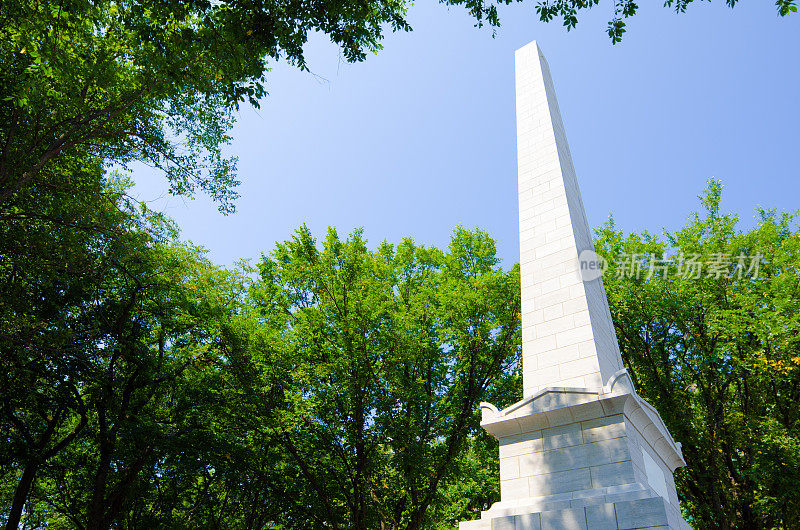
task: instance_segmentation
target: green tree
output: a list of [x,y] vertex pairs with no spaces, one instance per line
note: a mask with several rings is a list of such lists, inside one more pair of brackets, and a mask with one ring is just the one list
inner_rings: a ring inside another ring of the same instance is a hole
[[[484,233],[455,230],[448,252],[420,246],[407,239],[395,246],[384,243],[372,252],[358,231],[343,241],[332,228],[320,248],[305,227],[259,263],[260,278],[251,291],[259,339],[251,345],[255,355],[261,355],[262,403],[270,403],[258,418],[260,435],[282,453],[283,490],[295,493],[284,502],[296,505],[294,513],[280,524],[293,528],[418,528],[434,526],[431,513],[454,521],[471,515],[468,510],[488,507],[466,505],[469,496],[489,502],[482,483],[462,476],[471,473],[488,474],[485,462],[475,462],[475,453],[488,437],[479,427],[478,402],[487,399],[509,400],[517,385],[516,369],[520,345],[518,268],[505,272],[498,268],[494,242]],[[450,507],[456,493],[466,496]]]
[[[284,60],[305,69],[304,47],[310,33],[323,33],[339,46],[346,61],[359,61],[380,50],[384,31],[410,30],[405,18],[408,0],[352,2],[344,0],[303,1],[271,0],[189,0],[10,0],[0,3],[0,173],[0,207],[13,200],[15,192],[34,185],[62,158],[123,165],[135,160],[163,169],[174,193],[191,195],[198,187],[219,202],[221,211],[231,211],[236,193],[235,158],[223,154],[237,106],[246,101],[256,106],[264,94],[269,65]],[[448,5],[465,5],[479,23],[498,24],[496,6],[483,1],[447,0]]]
[[[67,521],[78,526],[99,527],[118,524],[123,513],[136,526],[132,497],[141,512],[169,514],[186,498],[168,498],[144,486],[164,479],[162,465],[174,473],[172,494],[194,483],[194,505],[214,512],[215,488],[233,488],[205,462],[216,460],[217,469],[231,469],[217,451],[224,447],[253,452],[252,446],[207,433],[208,447],[175,446],[169,459],[155,418],[169,418],[178,399],[162,389],[170,385],[208,401],[196,411],[207,419],[226,415],[218,406],[228,368],[223,361],[203,376],[223,386],[218,392],[199,392],[194,383],[198,371],[185,364],[186,351],[175,349],[184,339],[200,350],[211,325],[221,329],[211,316],[187,318],[186,312],[201,311],[183,281],[190,276],[222,274],[192,251],[168,246],[126,203],[124,186],[109,185],[107,169],[138,161],[164,169],[173,193],[191,195],[199,187],[217,200],[223,213],[231,211],[236,193],[235,159],[222,154],[237,107],[246,101],[258,106],[270,64],[284,59],[306,69],[303,48],[310,32],[321,32],[341,47],[346,60],[357,61],[379,50],[384,31],[408,30],[405,15],[408,2],[315,2],[58,0],[0,2],[0,161],[0,333],[2,452],[0,494],[8,500],[7,527],[15,528],[24,512],[28,521]],[[456,0],[452,4],[464,3],[479,23],[498,24],[494,5]],[[149,431],[159,447],[139,446],[136,436]],[[201,515],[192,508],[183,520],[188,526]],[[178,261],[168,256],[185,252]]]
[[135,213],[125,199],[125,182],[105,181],[101,167],[68,167],[49,194],[17,192],[15,212],[3,215],[0,230],[0,358],[1,493],[9,505],[5,516],[7,528],[16,528],[24,511],[26,519],[65,517],[74,525],[89,528],[109,527],[139,483],[142,469],[158,460],[180,437],[171,428],[177,397],[171,393],[198,361],[206,362],[218,352],[219,330],[234,309],[237,280],[211,266],[195,248],[169,244],[171,230],[156,216]]
[[[66,164],[62,167],[67,178],[59,182],[43,181],[43,187],[50,187],[50,193],[40,194],[27,190],[16,197],[15,206],[0,217],[0,341],[2,437],[2,469],[19,475],[13,480],[10,527],[14,527],[37,473],[42,465],[74,440],[86,428],[88,413],[72,375],[81,367],[79,359],[82,352],[93,347],[85,319],[80,327],[75,309],[91,298],[93,280],[107,271],[103,262],[97,259],[99,247],[115,251],[120,228],[124,228],[124,217],[116,207],[116,192],[111,186],[103,193],[97,177],[103,172],[100,167]],[[85,191],[76,197],[71,196],[67,186]]]
[[[656,406],[683,449],[688,466],[675,475],[686,519],[697,528],[794,528],[800,518],[800,419],[796,404],[800,396],[800,233],[794,215],[759,209],[757,227],[747,231],[740,230],[738,217],[721,212],[721,184],[713,180],[701,199],[705,212],[696,214],[686,227],[661,237],[648,233],[623,235],[610,220],[598,233],[597,250],[609,259],[610,266],[605,283],[623,357],[640,393]],[[676,257],[666,262],[662,261],[673,253]],[[644,271],[637,277],[631,271]]]
[[[484,233],[457,230],[448,253],[415,245],[410,240],[369,251],[358,233],[341,242],[332,230],[320,251],[305,228],[259,265],[260,276],[244,300],[245,277],[213,267],[192,248],[166,244],[121,205],[124,186],[106,186],[106,192],[95,197],[109,207],[108,218],[92,218],[102,207],[75,209],[75,226],[60,226],[60,216],[9,221],[4,228],[25,231],[27,241],[37,240],[36,253],[12,247],[21,237],[4,238],[4,290],[22,298],[1,306],[4,325],[0,351],[3,361],[1,495],[7,528],[42,526],[97,528],[146,527],[316,528],[320,525],[407,528],[433,527],[466,518],[495,501],[497,491],[485,486],[497,481],[496,443],[478,427],[477,404],[482,399],[513,401],[519,345],[519,280],[516,268],[507,273],[497,268],[494,244]],[[22,257],[40,259],[39,267],[17,267]]]
[[[538,0],[535,8],[541,21],[548,22],[560,19],[567,30],[573,29],[578,24],[578,16],[580,12],[600,5],[600,0]],[[634,0],[613,0],[613,15],[607,26],[607,32],[613,44],[620,43],[626,30],[626,20],[637,13],[639,6]],[[797,12],[796,0],[776,0],[775,5],[780,16],[784,16]],[[685,13],[689,5],[695,0],[664,0],[664,6],[672,9],[677,13]],[[725,0],[725,4],[733,9],[739,0]]]

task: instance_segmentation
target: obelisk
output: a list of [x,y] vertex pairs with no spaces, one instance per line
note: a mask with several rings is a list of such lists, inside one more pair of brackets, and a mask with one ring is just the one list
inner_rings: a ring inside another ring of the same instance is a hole
[[481,513],[481,519],[460,523],[460,529],[524,530],[543,529],[689,529],[681,514],[673,476],[675,468],[685,465],[679,444],[675,443],[656,410],[637,395],[621,358],[600,271],[595,268],[592,241],[548,65],[535,41],[516,51],[517,132],[522,303],[523,400],[502,410],[482,402],[482,426],[500,441],[501,501]]

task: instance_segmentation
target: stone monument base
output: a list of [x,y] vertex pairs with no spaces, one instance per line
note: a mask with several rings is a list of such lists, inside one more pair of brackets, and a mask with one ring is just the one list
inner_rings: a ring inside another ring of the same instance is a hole
[[[489,515],[491,510],[482,513],[482,519],[459,523],[459,530],[624,530],[655,530],[690,529],[689,525],[683,520],[663,498],[656,496],[649,496],[641,499],[583,506],[530,512],[518,515]],[[567,505],[574,501],[566,501]]]
[[596,389],[549,387],[501,411],[489,403],[482,403],[482,426],[500,441],[501,500],[480,515],[482,519],[460,523],[459,530],[638,529],[691,529],[681,516],[673,475],[675,468],[685,465],[680,448],[672,439],[656,410],[636,394],[626,370],[619,370],[605,387]]

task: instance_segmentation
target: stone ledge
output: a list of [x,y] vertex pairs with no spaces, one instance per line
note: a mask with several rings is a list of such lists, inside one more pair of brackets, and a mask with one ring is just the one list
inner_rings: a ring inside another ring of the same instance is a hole
[[530,497],[498,502],[492,505],[491,509],[481,512],[481,519],[491,519],[501,516],[512,516],[536,512],[558,510],[570,508],[581,508],[586,506],[655,497],[658,496],[650,487],[637,483],[590,489],[538,497]]
[[482,413],[481,426],[498,439],[520,434],[621,413],[642,433],[661,456],[672,471],[685,465],[680,444],[675,442],[657,411],[636,393],[626,370],[620,370],[610,378],[608,384],[601,388],[583,388],[549,387],[502,410],[489,403],[480,403]]
[[[459,530],[645,530],[691,530],[690,526],[682,518],[677,509],[657,495],[647,497],[594,504],[583,506],[548,509],[511,514],[495,513],[481,519],[459,523]],[[494,510],[488,510],[487,515]]]

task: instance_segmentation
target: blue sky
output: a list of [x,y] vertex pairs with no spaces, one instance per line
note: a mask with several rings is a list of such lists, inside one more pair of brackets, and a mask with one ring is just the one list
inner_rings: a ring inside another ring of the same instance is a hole
[[204,196],[191,201],[166,195],[164,179],[146,169],[135,168],[135,194],[176,219],[185,238],[206,247],[213,261],[227,266],[240,258],[258,258],[305,221],[320,237],[331,224],[344,233],[361,226],[372,245],[409,236],[423,244],[445,246],[455,225],[486,229],[496,240],[505,268],[519,260],[514,99],[514,50],[537,39],[550,65],[590,224],[595,228],[612,214],[624,230],[679,228],[699,205],[696,198],[712,175],[725,183],[724,208],[739,213],[745,226],[753,226],[755,206],[798,209],[800,132],[800,60],[800,16],[779,18],[771,2],[743,2],[732,11],[721,2],[692,4],[684,16],[658,6],[645,6],[630,20],[624,42],[613,47],[604,30],[613,5],[604,1],[581,19],[577,29],[567,33],[558,23],[538,23],[532,2],[500,8],[502,25],[493,39],[490,28],[475,28],[464,10],[422,1],[410,9],[411,33],[387,35],[382,52],[358,64],[343,63],[337,49],[319,36],[306,46],[312,74],[277,64],[267,79],[269,93],[260,110],[242,108],[230,152],[239,157],[241,187],[236,213],[225,217]]

